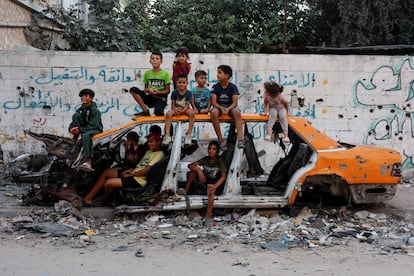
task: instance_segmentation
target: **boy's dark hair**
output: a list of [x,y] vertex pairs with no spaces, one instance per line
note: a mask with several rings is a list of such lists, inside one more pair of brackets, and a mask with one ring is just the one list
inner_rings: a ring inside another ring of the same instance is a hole
[[149,129],[149,133],[156,133],[161,136],[162,131],[160,126],[156,125],[151,125],[151,127]]
[[79,96],[80,97],[82,97],[84,95],[89,94],[91,98],[92,96],[92,99],[95,95],[95,92],[93,90],[89,89],[82,89],[81,91],[80,89]]
[[195,75],[195,79],[196,79],[200,76],[205,76],[203,75],[207,76],[207,72],[206,72],[203,70],[198,70],[196,71],[194,77]]
[[176,51],[176,56],[177,58],[179,54],[183,54],[187,56],[188,59],[189,57],[189,49],[186,47],[179,47]]
[[163,60],[163,56],[161,52],[162,51],[157,50],[153,50],[155,51],[152,51],[151,55],[156,55],[160,56],[161,60]]
[[220,152],[220,146],[218,142],[219,141],[213,140],[209,142],[208,147],[208,148],[213,145],[215,145]]
[[132,140],[138,143],[139,141],[139,135],[134,131],[130,131],[126,136],[127,140]]
[[188,80],[188,75],[186,74],[180,73],[182,74],[178,74],[176,78],[177,81],[179,78],[184,78]]
[[221,65],[217,67],[219,68],[217,69],[221,69],[225,74],[229,75],[229,80],[232,76],[232,68],[230,66],[226,65]]

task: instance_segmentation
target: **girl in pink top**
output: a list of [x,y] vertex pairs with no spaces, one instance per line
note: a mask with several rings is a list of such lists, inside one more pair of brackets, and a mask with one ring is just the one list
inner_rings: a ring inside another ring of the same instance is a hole
[[269,114],[267,125],[267,132],[265,138],[266,141],[270,141],[270,135],[272,131],[273,125],[275,124],[277,116],[279,117],[279,121],[281,125],[284,134],[283,143],[290,143],[288,135],[288,125],[287,121],[288,103],[287,101],[281,93],[283,92],[283,86],[279,86],[276,82],[270,81],[264,83],[265,92],[264,97],[264,112],[260,115],[265,115]]

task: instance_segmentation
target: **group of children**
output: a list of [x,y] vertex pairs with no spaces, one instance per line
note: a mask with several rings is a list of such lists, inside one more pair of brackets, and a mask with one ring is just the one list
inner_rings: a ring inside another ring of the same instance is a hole
[[[212,123],[217,136],[217,141],[211,141],[208,146],[208,155],[201,159],[192,163],[188,166],[190,170],[185,188],[188,194],[195,177],[202,183],[206,185],[208,200],[206,218],[211,218],[214,200],[214,196],[222,192],[227,173],[223,158],[219,154],[220,150],[226,151],[226,142],[223,138],[220,127],[219,120],[220,115],[230,115],[234,120],[237,133],[237,148],[244,148],[241,112],[238,106],[238,87],[230,81],[233,73],[231,66],[221,64],[217,69],[217,83],[212,86],[211,90],[206,87],[207,73],[202,70],[195,71],[195,77],[197,84],[192,90],[188,90],[188,76],[192,67],[188,61],[189,57],[187,47],[177,49],[176,60],[173,65],[173,76],[171,80],[169,73],[161,68],[163,58],[162,53],[158,51],[152,52],[150,59],[152,69],[145,72],[143,77],[144,91],[134,86],[129,91],[143,111],[136,116],[150,116],[149,108],[154,108],[155,115],[164,117],[164,110],[166,106],[172,80],[174,88],[171,94],[171,108],[165,115],[165,133],[162,144],[167,145],[172,142],[171,131],[172,116],[187,115],[189,119],[189,128],[184,140],[184,144],[191,144],[192,131],[196,114],[210,114]],[[146,176],[151,166],[163,158],[164,154],[161,149],[161,127],[155,125],[151,127],[145,153],[138,146],[138,135],[132,132],[127,138],[126,161],[130,166],[119,168],[109,168],[102,173],[92,189],[84,199],[84,205],[92,205],[95,195],[104,187],[106,200],[109,197],[113,188],[130,187],[139,187],[143,190],[146,184]],[[270,115],[267,124],[265,140],[270,141],[270,133],[278,115],[284,135],[283,143],[289,143],[287,117],[288,103],[282,95],[283,87],[274,82],[264,82],[264,111],[261,115]],[[94,91],[82,90],[80,95],[83,105],[75,115],[69,129],[72,134],[77,135],[82,134],[83,143],[91,152],[91,135],[102,132],[102,125],[99,112],[95,112],[97,119],[93,126],[99,125],[98,129],[90,134],[86,131],[91,127],[89,119],[81,115],[93,107]],[[82,165],[86,171],[92,171],[90,153],[86,162]],[[78,117],[83,119],[84,125],[77,122]]]
[[[227,65],[220,65],[217,69],[217,83],[213,85],[211,91],[206,86],[207,72],[201,70],[195,71],[195,79],[198,85],[191,90],[188,90],[188,76],[191,70],[191,63],[189,63],[189,50],[183,46],[176,51],[176,60],[173,64],[172,80],[168,72],[160,68],[163,58],[162,53],[158,51],[152,52],[150,59],[152,69],[145,72],[143,77],[144,91],[134,86],[129,91],[143,111],[134,115],[141,116],[150,116],[149,108],[154,108],[155,115],[164,117],[164,110],[167,104],[167,98],[170,90],[171,79],[173,84],[174,88],[171,94],[171,108],[165,115],[165,134],[162,144],[167,145],[172,142],[171,131],[172,116],[187,115],[189,119],[189,128],[184,139],[184,144],[191,144],[192,131],[194,124],[194,115],[210,113],[211,119],[221,150],[226,151],[226,142],[222,135],[218,118],[222,115],[228,115],[234,119],[237,135],[237,148],[245,148],[242,128],[241,111],[238,105],[239,90],[234,83],[230,82],[233,72],[231,67]],[[281,124],[284,136],[283,143],[289,143],[287,117],[288,103],[281,93],[283,92],[283,86],[279,86],[276,82],[264,82],[264,111],[261,115],[269,115],[266,131],[265,140],[270,141],[270,135],[277,116]]]

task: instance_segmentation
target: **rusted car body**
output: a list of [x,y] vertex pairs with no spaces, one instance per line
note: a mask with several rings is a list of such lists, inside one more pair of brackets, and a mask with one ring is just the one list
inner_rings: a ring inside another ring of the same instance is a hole
[[[215,208],[265,208],[282,207],[293,204],[301,192],[317,187],[334,195],[343,197],[351,203],[376,203],[391,199],[395,195],[397,185],[401,180],[401,157],[398,151],[370,146],[355,146],[337,142],[316,129],[306,119],[288,116],[290,145],[283,145],[279,140],[278,131],[275,132],[275,141],[272,145],[261,139],[255,139],[255,130],[263,129],[267,120],[266,116],[244,114],[242,117],[245,129],[246,149],[239,149],[230,142],[231,129],[228,134],[228,144],[231,151],[223,153],[228,161],[228,173],[223,194],[218,196],[215,201]],[[202,155],[194,153],[190,155],[183,154],[184,145],[181,139],[174,139],[160,190],[177,192],[178,188],[183,186],[186,180],[187,166],[189,162],[196,160]],[[156,206],[121,206],[117,209],[134,212],[153,210],[173,210],[189,208],[202,208],[206,206],[206,195],[193,195],[189,194],[186,202],[181,195],[173,202],[160,204]],[[163,123],[164,117],[137,117],[136,120],[121,127],[120,129],[138,125],[159,123]],[[174,120],[175,138],[184,136],[187,116],[176,116]],[[213,136],[206,139],[193,140],[200,148],[204,144],[204,154],[209,140],[215,138],[215,133],[209,130],[207,136]],[[210,119],[208,115],[196,115],[196,124],[210,125]],[[115,129],[93,137],[97,141],[119,130]],[[232,120],[228,117],[222,116],[221,123],[223,128],[231,124]],[[266,157],[269,164],[266,169],[261,169],[262,162]]]
[[[228,172],[223,193],[217,196],[214,203],[215,208],[276,208],[292,205],[302,193],[316,188],[335,196],[343,197],[350,203],[376,203],[391,199],[395,195],[397,186],[401,181],[401,156],[397,151],[373,146],[358,146],[337,142],[315,128],[305,119],[288,115],[290,145],[283,145],[277,125],[274,129],[273,142],[265,142],[261,136],[264,131],[267,117],[253,114],[242,114],[246,148],[240,149],[236,145],[234,128],[230,116],[221,116],[220,121],[223,132],[227,138],[228,151],[222,153],[226,160]],[[164,163],[156,168],[156,194],[169,194],[170,200],[158,201],[146,204],[123,204],[115,208],[119,212],[141,212],[171,210],[200,209],[206,206],[208,197],[204,194],[193,194],[183,195],[179,193],[180,187],[184,187],[187,177],[189,163],[206,155],[208,142],[216,138],[209,115],[198,114],[196,118],[193,139],[191,147],[185,146],[182,139],[188,125],[188,116],[177,116],[173,118],[174,139],[168,150]],[[157,124],[163,128],[164,116],[146,116],[136,117],[132,121],[94,136],[93,141],[95,150],[105,149],[118,150],[121,137],[129,131],[135,130],[144,138],[150,125]],[[81,152],[77,158],[71,158],[67,165],[75,172],[81,158]],[[68,160],[69,154],[59,154]],[[133,191],[124,191],[124,193],[133,193]],[[102,166],[95,162],[96,167]]]

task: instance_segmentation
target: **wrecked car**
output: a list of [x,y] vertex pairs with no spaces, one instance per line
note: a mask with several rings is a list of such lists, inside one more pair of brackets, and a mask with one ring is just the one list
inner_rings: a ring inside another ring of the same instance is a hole
[[[283,144],[280,125],[276,123],[273,129],[272,142],[263,141],[263,136],[268,116],[242,114],[244,132],[245,148],[237,148],[235,128],[230,117],[221,115],[220,124],[224,135],[227,139],[227,150],[220,154],[225,158],[228,174],[222,194],[215,197],[214,208],[272,208],[290,206],[302,195],[316,190],[345,199],[349,204],[376,203],[391,199],[396,193],[396,187],[401,181],[401,155],[394,150],[365,145],[353,145],[335,141],[312,126],[307,119],[288,115],[290,144]],[[77,171],[76,167],[81,159],[81,146],[71,139],[45,134],[27,133],[32,137],[45,143],[48,154],[40,158],[27,155],[11,163],[12,176],[15,181],[26,181],[30,175],[37,180],[33,182],[37,187],[54,186],[54,194],[64,188],[71,187],[81,197],[87,193],[100,173],[106,168],[117,164],[122,156],[122,138],[127,132],[134,130],[142,137],[147,136],[150,125],[157,124],[163,128],[164,117],[160,116],[135,117],[133,121],[93,136],[94,154],[93,166],[96,172],[88,173]],[[199,114],[195,118],[192,145],[185,145],[182,139],[188,127],[188,117],[184,115],[173,117],[174,141],[165,152],[165,158],[152,167],[148,177],[148,192],[143,195],[134,194],[134,190],[120,189],[116,210],[120,212],[141,212],[171,210],[200,209],[207,205],[207,197],[204,191],[193,190],[186,194],[179,193],[185,185],[189,171],[188,164],[206,155],[208,142],[216,138],[209,115]],[[26,160],[26,168],[19,171],[17,168],[22,160]],[[29,173],[30,167],[27,163],[34,163],[37,171]],[[44,167],[38,165],[40,159],[44,161]],[[44,192],[41,199],[48,199]]]

